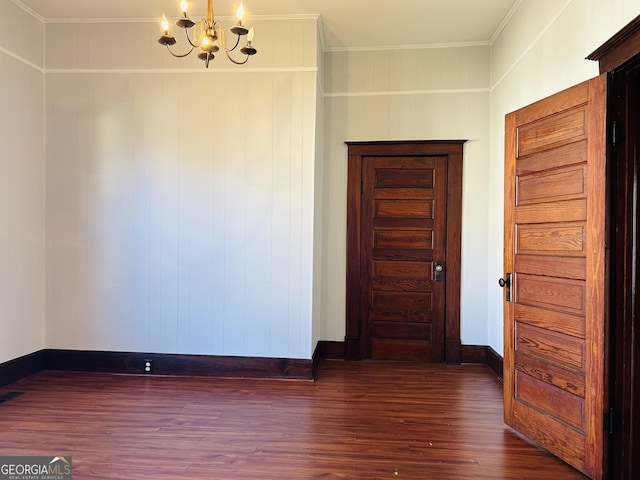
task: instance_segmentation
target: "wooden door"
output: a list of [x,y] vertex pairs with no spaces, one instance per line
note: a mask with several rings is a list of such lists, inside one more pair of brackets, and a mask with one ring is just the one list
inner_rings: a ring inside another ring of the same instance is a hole
[[361,349],[364,358],[396,360],[444,361],[444,291],[443,287],[446,233],[446,189],[447,165],[445,157],[412,156],[406,157],[372,156],[362,163],[362,193],[361,256],[362,260],[361,281],[363,298],[361,303],[363,332]]
[[603,478],[605,389],[605,282],[606,76],[599,76],[506,116],[505,181],[505,274],[512,274],[505,296],[504,394],[506,423],[552,453],[594,479]]
[[347,227],[347,316],[345,354],[346,359],[368,358],[460,363],[460,256],[463,141],[419,141],[415,142],[349,142],[349,165]]

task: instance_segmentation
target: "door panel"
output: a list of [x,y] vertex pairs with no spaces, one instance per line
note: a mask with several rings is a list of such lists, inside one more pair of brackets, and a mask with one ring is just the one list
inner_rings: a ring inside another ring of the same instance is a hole
[[603,477],[603,419],[605,403],[604,377],[605,339],[604,334],[605,292],[605,146],[606,80],[604,76],[584,83],[506,116],[505,147],[505,272],[512,272],[512,301],[504,303],[505,321],[504,383],[506,423],[595,480]]
[[371,156],[362,160],[362,204],[361,249],[364,266],[361,282],[363,286],[362,312],[363,324],[362,348],[365,358],[407,360],[442,361],[444,352],[444,292],[442,279],[434,281],[434,262],[443,262],[446,243],[446,190],[447,166],[445,158],[424,156]]
[[[584,226],[583,222],[573,223],[550,222],[549,217],[545,216],[546,223],[526,224],[527,215],[520,215],[516,236],[516,250],[518,254],[540,255],[545,253],[561,255],[584,255]],[[565,205],[565,208],[571,207],[576,215],[585,211],[582,205]],[[535,219],[541,219],[542,215],[534,214]]]

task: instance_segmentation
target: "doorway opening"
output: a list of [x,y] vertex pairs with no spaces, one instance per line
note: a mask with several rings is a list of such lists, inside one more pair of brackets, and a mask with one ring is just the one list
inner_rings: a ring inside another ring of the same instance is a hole
[[608,73],[610,89],[608,93],[607,118],[609,127],[607,160],[609,167],[607,174],[610,206],[609,256],[610,274],[608,281],[610,299],[608,339],[609,355],[609,410],[605,412],[606,426],[609,436],[607,456],[609,480],[625,480],[640,477],[640,459],[637,454],[640,444],[640,347],[640,313],[637,301],[639,292],[640,266],[638,239],[640,232],[640,208],[638,197],[639,164],[638,159],[638,140],[640,125],[640,16],[638,16],[586,58],[599,62],[600,73]]
[[640,444],[640,376],[637,371],[640,366],[640,325],[638,321],[640,314],[638,302],[640,274],[640,263],[638,247],[638,238],[640,234],[640,211],[638,197],[639,164],[638,159],[638,130],[640,126],[640,57],[612,72],[611,113],[615,128],[611,141],[612,148],[611,163],[614,170],[611,180],[613,184],[612,193],[614,235],[612,243],[611,327],[610,336],[611,353],[610,420],[610,479],[640,478],[640,459],[637,454]]

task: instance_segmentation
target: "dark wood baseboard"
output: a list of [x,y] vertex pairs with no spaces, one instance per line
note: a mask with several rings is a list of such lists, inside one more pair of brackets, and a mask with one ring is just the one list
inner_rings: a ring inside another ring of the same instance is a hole
[[330,359],[334,360],[339,359],[345,359],[345,343],[340,341],[319,341],[317,348],[320,358],[325,359]]
[[487,359],[487,346],[483,345],[462,345],[461,350],[461,363],[476,363],[485,364]]
[[[316,347],[312,360],[299,359],[172,354],[155,353],[88,351],[46,349],[0,364],[0,387],[16,382],[41,370],[52,370],[94,372],[128,374],[145,374],[144,367],[145,360],[152,360],[153,375],[200,376],[256,378],[274,378],[311,380],[315,378],[319,359],[347,359],[347,343],[338,341],[319,341]],[[461,363],[486,363],[499,379],[503,379],[503,358],[489,346],[473,345],[461,345],[460,350]]]
[[76,371],[127,374],[146,374],[144,369],[146,360],[152,361],[152,375],[199,376],[253,378],[275,378],[312,380],[312,360],[279,358],[245,357],[127,352],[87,351],[45,349],[0,365],[0,387],[13,383],[23,378],[43,370]]
[[461,354],[461,359],[462,363],[479,363],[488,365],[490,369],[494,372],[497,377],[501,380],[503,379],[503,357],[496,352],[492,347],[481,345],[462,345]]
[[503,357],[495,351],[492,347],[488,346],[487,349],[487,364],[500,380],[503,380]]
[[2,387],[16,382],[39,371],[44,369],[45,359],[44,351],[42,350],[0,364],[0,387]]
[[312,379],[312,361],[303,359],[248,357],[152,353],[57,350],[46,350],[46,369],[51,370],[100,372],[134,374],[144,374],[144,360],[152,360],[152,374],[156,375],[211,376],[226,377]]
[[318,366],[320,359],[324,359],[341,360],[345,359],[345,342],[337,341],[319,341],[316,346],[313,356],[313,377],[315,380]]

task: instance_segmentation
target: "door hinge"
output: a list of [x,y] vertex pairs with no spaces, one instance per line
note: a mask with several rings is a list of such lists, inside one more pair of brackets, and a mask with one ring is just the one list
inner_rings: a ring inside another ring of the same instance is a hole
[[604,426],[605,432],[611,435],[616,432],[616,414],[614,409],[610,407],[609,411],[604,412]]
[[624,136],[623,127],[619,122],[614,120],[611,125],[611,143],[614,148],[624,141],[623,134]]
[[612,145],[615,147],[617,144],[617,125],[616,121],[614,121],[612,122],[611,131],[611,137]]

